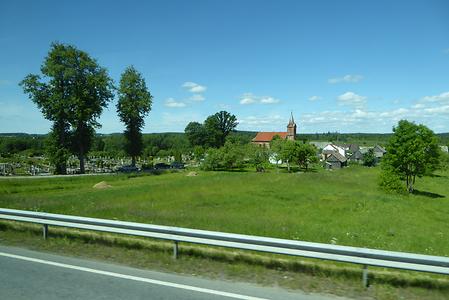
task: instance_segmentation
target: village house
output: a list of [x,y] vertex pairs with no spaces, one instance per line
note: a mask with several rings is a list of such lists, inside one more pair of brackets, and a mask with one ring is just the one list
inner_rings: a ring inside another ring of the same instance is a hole
[[378,145],[376,145],[376,147],[375,145],[373,149],[374,153],[374,157],[375,156],[377,161],[378,161],[385,155],[386,151],[384,148]]
[[336,151],[333,151],[325,160],[325,168],[328,169],[339,169],[346,166],[347,164],[347,158]]
[[297,125],[294,121],[293,114],[291,114],[291,117],[287,126],[287,132],[258,132],[255,138],[252,139],[252,143],[261,146],[270,147],[270,143],[273,139],[275,136],[279,136],[281,139],[294,140],[295,140],[296,136]]
[[346,155],[346,150],[342,147],[338,146],[334,144],[328,144],[323,148],[322,153],[322,159],[325,160],[332,154],[336,152],[340,154],[341,156],[345,157]]

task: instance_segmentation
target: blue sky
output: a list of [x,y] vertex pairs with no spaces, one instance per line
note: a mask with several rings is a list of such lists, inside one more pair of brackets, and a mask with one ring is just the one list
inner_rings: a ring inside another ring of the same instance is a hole
[[[146,120],[145,132],[183,131],[189,121],[204,121],[207,116],[220,110],[226,110],[238,116],[240,130],[284,131],[292,110],[299,126],[298,133],[337,131],[342,132],[390,132],[393,125],[403,118],[425,124],[437,132],[449,132],[449,1],[228,1],[1,1],[0,7],[0,132],[47,133],[50,125],[17,84],[29,73],[37,73],[53,41],[72,44],[87,52],[109,71],[110,75],[117,83],[126,66],[133,65],[142,73],[154,98],[152,111]],[[115,114],[115,100],[101,116],[102,133],[120,132],[124,129]]]

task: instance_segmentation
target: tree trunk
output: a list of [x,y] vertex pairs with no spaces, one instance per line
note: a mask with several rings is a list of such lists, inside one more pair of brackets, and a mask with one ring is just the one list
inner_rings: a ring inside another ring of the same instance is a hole
[[136,163],[136,157],[134,156],[132,156],[132,164],[131,162],[132,167],[135,167]]
[[84,155],[82,152],[78,157],[80,162],[80,173],[83,174],[85,173]]

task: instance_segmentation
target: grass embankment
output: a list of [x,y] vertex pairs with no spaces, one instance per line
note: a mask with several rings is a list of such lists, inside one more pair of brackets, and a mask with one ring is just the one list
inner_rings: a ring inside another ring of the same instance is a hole
[[[0,179],[0,207],[33,210],[186,227],[337,244],[438,255],[449,256],[449,172],[440,172],[438,176],[420,179],[417,183],[417,194],[408,196],[387,194],[377,187],[377,175],[380,170],[358,167],[351,167],[340,171],[293,174],[271,172],[262,174],[239,172],[200,172],[198,177],[186,177],[185,173],[165,174],[161,176],[147,176],[131,178],[127,176],[81,177],[43,179]],[[251,258],[236,263],[234,267],[207,260],[206,266],[217,264],[218,269],[230,273],[245,273],[245,269],[258,268],[250,261],[258,261]],[[264,264],[286,272],[304,269],[304,267],[291,267],[291,260],[278,266],[270,261]],[[91,187],[100,180],[106,180],[113,188],[97,191]],[[20,234],[14,239],[7,229],[4,233],[12,243],[31,239],[32,237],[20,238]],[[54,248],[65,241],[52,240],[46,247]],[[193,255],[183,260],[199,264],[200,259]],[[122,259],[132,264],[133,259],[125,254]],[[164,264],[168,269],[179,268],[178,262],[171,267]],[[321,290],[330,284],[321,285],[316,289]],[[210,258],[217,259],[216,255],[204,255]],[[298,276],[294,271],[287,278]],[[117,250],[116,256],[119,261],[121,256]],[[447,293],[447,284],[441,293]],[[41,244],[38,236],[34,243]],[[95,248],[89,243],[87,249]],[[279,278],[285,283],[288,279]],[[359,277],[355,284],[360,285]],[[392,297],[399,295],[394,291]],[[307,290],[314,288],[300,287]],[[225,261],[236,261],[232,258]],[[381,295],[392,295],[387,292]]]
[[[416,186],[419,194],[407,196],[386,194],[377,187],[377,175],[379,170],[359,167],[353,167],[338,171],[294,174],[276,173],[200,172],[199,176],[189,178],[183,173],[166,174],[161,176],[149,176],[130,178],[126,176],[96,176],[43,179],[0,179],[0,207],[42,211],[159,224],[292,239],[402,251],[449,256],[449,172],[441,173],[437,176],[419,179]],[[100,180],[106,180],[113,188],[97,191],[91,187]]]

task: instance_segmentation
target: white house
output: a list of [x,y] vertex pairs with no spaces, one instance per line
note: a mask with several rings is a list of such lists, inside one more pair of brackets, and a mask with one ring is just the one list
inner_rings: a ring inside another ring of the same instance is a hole
[[324,155],[329,154],[332,152],[337,152],[344,157],[345,157],[345,149],[344,149],[341,147],[333,144],[329,144],[324,147],[322,152]]

